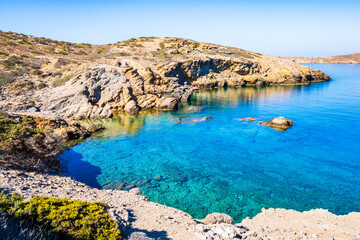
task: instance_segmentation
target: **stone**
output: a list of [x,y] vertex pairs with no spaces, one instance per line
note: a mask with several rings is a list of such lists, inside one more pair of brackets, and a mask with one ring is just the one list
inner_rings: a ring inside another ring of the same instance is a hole
[[205,230],[205,229],[204,225],[200,224],[197,224],[196,226],[196,230],[201,231],[199,232],[204,232]]
[[128,240],[156,240],[153,238],[151,238],[146,235],[146,233],[142,232],[134,232],[129,236]]
[[139,112],[139,108],[134,100],[130,100],[125,106],[124,111],[125,109],[125,112],[132,114],[137,114]]
[[231,224],[233,222],[233,218],[230,216],[226,214],[222,213],[211,213],[213,214],[208,214],[203,221],[204,224],[209,224],[224,223]]
[[141,195],[142,193],[142,191],[138,188],[133,188],[129,190],[129,193],[136,195]]
[[162,97],[158,102],[156,106],[157,109],[162,110],[176,110],[178,107],[178,100],[176,98],[172,97]]
[[284,117],[280,116],[281,117],[272,118],[274,119],[265,122],[261,122],[261,124],[271,127],[277,130],[282,131],[286,130],[291,127],[293,126],[293,124],[292,120],[289,120]]
[[248,120],[251,122],[255,120],[255,118],[251,116],[250,116],[249,115]]

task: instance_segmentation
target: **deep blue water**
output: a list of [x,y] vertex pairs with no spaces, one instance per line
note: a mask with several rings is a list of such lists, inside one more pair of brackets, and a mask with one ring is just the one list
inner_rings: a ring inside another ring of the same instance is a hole
[[[199,112],[187,111],[188,105],[179,111],[136,116],[122,115],[116,118],[100,121],[108,130],[66,151],[62,157],[68,161],[68,174],[76,179],[96,187],[120,189],[139,187],[150,200],[183,210],[197,218],[203,218],[206,214],[214,212],[223,212],[231,215],[237,222],[248,216],[253,217],[264,207],[296,209],[301,211],[317,208],[324,208],[336,214],[345,214],[352,211],[360,211],[360,65],[308,64],[309,66],[323,71],[332,77],[333,81],[302,86],[283,86],[216,89],[198,93],[193,96],[192,105],[203,107]],[[294,121],[294,125],[291,129],[281,132],[259,124],[258,120],[268,120],[278,116],[283,116]],[[251,122],[238,120],[250,116],[256,117],[257,121]],[[211,116],[211,120],[199,122],[200,117]]]

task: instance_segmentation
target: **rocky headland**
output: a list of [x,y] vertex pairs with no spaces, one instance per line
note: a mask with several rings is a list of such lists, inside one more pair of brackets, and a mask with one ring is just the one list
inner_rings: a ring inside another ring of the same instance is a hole
[[193,91],[197,89],[229,86],[234,87],[273,85],[292,85],[331,80],[324,73],[282,58],[269,56],[240,49],[178,38],[164,38],[144,37],[106,45],[77,44],[57,41],[20,34],[5,32],[0,32],[0,110],[8,112],[40,112],[48,114],[56,114],[64,118],[75,119],[111,117],[114,113],[123,111],[133,114],[149,109],[164,110],[173,110],[178,108],[180,103],[188,101]]
[[284,58],[300,63],[332,63],[351,64],[359,64],[360,62],[360,53],[354,53],[356,54],[341,55],[326,57],[284,57]]

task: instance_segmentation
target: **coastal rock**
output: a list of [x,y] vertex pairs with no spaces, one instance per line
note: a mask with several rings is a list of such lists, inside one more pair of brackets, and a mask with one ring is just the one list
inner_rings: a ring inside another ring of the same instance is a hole
[[133,188],[129,190],[129,193],[136,195],[141,195],[142,193],[142,191],[138,188]]
[[[12,168],[43,171],[55,170],[56,171],[60,170],[60,162],[54,157],[66,149],[64,147],[72,146],[76,144],[75,140],[88,138],[94,132],[104,128],[94,126],[86,128],[75,122],[64,120],[55,115],[49,115],[38,112],[24,114],[20,113],[16,113],[8,114],[0,111],[0,118],[1,124],[4,124],[5,129],[5,133],[9,135],[8,139],[0,138],[0,164]],[[20,132],[18,129],[22,129]]]
[[271,127],[278,130],[286,130],[291,127],[293,126],[293,124],[292,120],[289,120],[284,117],[280,117],[282,116],[274,118],[273,119],[265,122],[261,121],[260,123],[267,126]]
[[176,98],[172,97],[162,97],[158,102],[156,106],[157,109],[162,110],[176,110],[178,107],[178,100]]
[[132,114],[137,114],[139,112],[139,108],[134,100],[130,100],[125,106],[124,111],[125,109],[125,112]]
[[[56,49],[65,48],[61,52],[67,52],[66,56],[59,58],[59,54],[47,50],[48,46],[43,40],[32,36],[33,42],[29,43],[29,48],[20,48],[16,36],[21,39],[25,36],[14,33],[1,32],[5,37],[0,38],[3,52],[12,53],[9,57],[4,55],[2,61],[11,62],[13,68],[4,68],[0,63],[0,71],[5,76],[11,76],[11,79],[4,79],[0,92],[0,109],[9,112],[15,111],[30,112],[38,111],[49,114],[58,113],[62,118],[73,119],[102,118],[111,117],[113,113],[126,111],[131,114],[135,114],[142,110],[155,109],[167,111],[177,109],[180,102],[188,102],[194,90],[200,90],[204,88],[227,87],[236,87],[290,84],[304,84],[331,80],[324,73],[283,58],[274,57],[234,48],[230,48],[210,43],[201,43],[187,39],[175,38],[140,38],[108,45],[81,45],[59,42],[51,40]],[[18,69],[26,66],[34,67],[34,71],[30,71],[19,74],[12,74],[10,69]],[[33,52],[44,52],[41,58]]]
[[211,213],[213,214],[208,214],[203,221],[204,224],[211,224],[224,223],[231,224],[233,222],[233,218],[226,214],[222,213]]

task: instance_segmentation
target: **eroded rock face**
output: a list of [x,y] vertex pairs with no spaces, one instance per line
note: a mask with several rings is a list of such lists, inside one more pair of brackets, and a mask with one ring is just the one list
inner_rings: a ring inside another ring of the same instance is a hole
[[[101,118],[111,117],[114,112],[123,111],[133,114],[143,110],[154,109],[167,111],[177,109],[180,102],[188,102],[194,90],[226,86],[235,87],[289,84],[306,84],[311,82],[326,81],[331,79],[321,72],[285,59],[254,53],[240,49],[225,47],[218,45],[201,43],[189,40],[176,38],[152,38],[148,41],[144,39],[137,39],[121,44],[106,45],[102,48],[107,54],[93,54],[98,47],[89,45],[88,56],[76,55],[68,55],[67,59],[60,60],[58,56],[50,53],[44,56],[42,60],[36,59],[43,64],[37,66],[37,70],[16,78],[16,84],[10,83],[0,87],[0,110],[13,111],[55,113],[68,119]],[[15,52],[13,48],[9,45],[7,50]]]
[[293,124],[292,120],[289,120],[284,117],[280,117],[282,116],[274,118],[273,119],[265,122],[261,121],[259,122],[262,124],[273,128],[279,130],[286,130],[291,127],[293,126]]
[[67,121],[55,116],[48,116],[45,119],[42,113],[33,113],[32,114],[22,115],[15,114],[7,115],[2,114],[0,118],[2,124],[6,124],[7,133],[0,137],[0,165],[20,169],[46,171],[53,170],[60,171],[60,162],[54,158],[66,148],[64,147],[76,144],[71,140],[84,139],[92,135],[92,133],[103,128],[95,127],[86,128],[75,122]]

